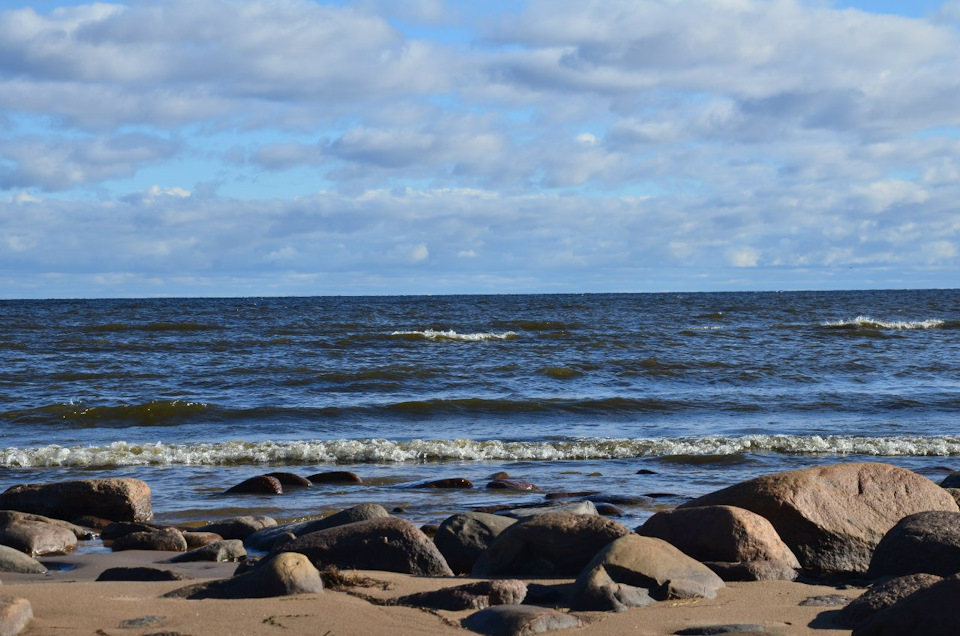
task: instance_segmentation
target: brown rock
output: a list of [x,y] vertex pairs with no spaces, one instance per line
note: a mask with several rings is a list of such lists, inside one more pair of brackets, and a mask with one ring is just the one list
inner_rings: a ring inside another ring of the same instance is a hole
[[874,551],[868,573],[870,577],[895,576],[918,573],[924,573],[947,576],[960,572],[960,512],[928,511],[914,514],[903,518],[883,537]]
[[313,483],[347,483],[362,484],[363,480],[359,476],[352,472],[348,471],[329,471],[312,474],[306,478]]
[[799,567],[796,557],[781,539],[768,520],[746,509],[722,505],[685,508],[656,513],[636,530],[638,534],[659,538],[667,541],[697,560],[734,562],[750,560],[773,559],[791,562]]
[[557,610],[527,605],[497,605],[474,613],[461,621],[463,627],[472,631],[490,636],[526,636],[537,633],[581,627],[582,623],[578,617]]
[[120,537],[113,542],[110,548],[114,551],[135,550],[170,551],[183,552],[188,548],[182,533],[177,528],[168,527],[144,532],[134,532]]
[[367,503],[357,505],[322,518],[308,521],[287,523],[264,528],[244,538],[245,545],[251,549],[269,551],[292,539],[309,533],[355,522],[378,518],[384,518],[390,516],[384,507],[378,504]]
[[424,488],[453,489],[470,489],[474,487],[474,484],[465,478],[447,478],[416,484],[413,487]]
[[115,522],[107,525],[101,531],[101,539],[105,541],[113,541],[123,536],[137,532],[150,532],[165,527],[159,524],[136,522]]
[[105,569],[97,578],[96,581],[101,582],[130,581],[147,582],[169,581],[190,580],[194,577],[175,571],[143,566],[144,567],[117,567]]
[[576,576],[598,551],[620,537],[631,533],[629,529],[615,521],[604,517],[566,513],[548,513],[523,519],[505,529],[479,557],[472,571],[473,576],[529,575],[536,576]]
[[10,488],[0,495],[0,509],[15,510],[43,515],[60,519],[71,519],[87,515],[97,516],[116,521],[150,521],[153,517],[150,488],[145,482],[130,478],[107,478],[48,483],[18,485]]
[[323,589],[320,573],[305,555],[289,552],[285,552],[266,558],[249,570],[232,578],[197,584],[168,593],[165,597],[177,598],[200,599],[210,598],[219,599],[263,598],[302,594],[320,593]]
[[25,630],[33,618],[32,608],[28,600],[21,598],[17,598],[3,595],[0,599],[0,636],[15,636]]
[[839,625],[849,628],[853,628],[877,612],[894,604],[920,590],[925,589],[942,580],[942,577],[929,574],[911,574],[891,579],[881,584],[870,587],[867,591],[844,607],[840,612],[836,620]]
[[492,489],[502,489],[518,491],[536,491],[541,489],[534,484],[523,480],[503,479],[496,479],[489,482],[486,487]]
[[884,534],[904,516],[926,510],[945,510],[956,512],[960,509],[950,495],[928,479],[905,469],[881,463],[848,463],[803,469],[756,478],[701,497],[681,506],[685,508],[713,505],[729,505],[747,509],[767,518],[804,568],[816,572],[866,572],[874,549]]
[[253,477],[233,486],[226,491],[227,494],[282,494],[283,490],[281,482],[275,477],[263,475]]
[[442,522],[433,538],[435,544],[455,574],[465,574],[470,572],[479,556],[504,529],[517,522],[513,518],[477,512],[455,514]]
[[73,533],[78,540],[90,540],[96,537],[96,534],[92,532],[86,527],[82,527],[77,524],[41,515],[7,510],[0,510],[0,527],[13,523],[24,521],[43,523],[49,524],[64,528]]
[[244,540],[255,532],[274,527],[278,524],[273,518],[260,515],[244,515],[229,518],[205,525],[198,530],[202,532],[211,532],[219,535],[224,539],[237,539]]
[[187,549],[191,550],[215,543],[216,542],[224,540],[222,536],[218,534],[210,532],[190,531],[183,531],[183,535],[187,545]]
[[490,606],[522,603],[526,595],[527,586],[524,582],[512,579],[499,579],[497,580],[483,581],[437,590],[413,594],[393,599],[394,604],[429,608],[441,610],[456,611],[471,609],[483,609]]
[[342,569],[352,568],[391,571],[426,576],[453,576],[452,572],[433,542],[409,522],[395,517],[387,517],[352,523],[302,535],[276,549],[285,552],[295,552],[306,555],[312,562],[326,566],[332,565]]
[[31,556],[55,554],[66,554],[74,550],[78,544],[75,534],[68,529],[52,524],[30,521],[21,521],[9,524],[0,528],[0,545],[4,545],[20,551]]
[[960,614],[956,610],[956,599],[960,597],[960,577],[949,577],[909,595],[890,606],[869,616],[853,630],[852,636],[954,636],[960,632]]
[[797,579],[798,573],[797,569],[780,560],[755,560],[739,562],[720,562],[704,561],[703,563],[721,578],[724,582],[779,580],[793,581]]
[[286,472],[272,472],[265,475],[268,477],[272,477],[278,480],[282,486],[305,487],[309,487],[313,484],[310,480],[294,473]]

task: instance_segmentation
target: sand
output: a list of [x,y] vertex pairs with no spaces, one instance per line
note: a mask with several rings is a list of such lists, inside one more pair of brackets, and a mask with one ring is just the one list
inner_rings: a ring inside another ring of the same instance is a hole
[[[174,553],[133,551],[74,555],[44,559],[46,563],[72,564],[73,569],[40,575],[1,573],[1,595],[27,598],[31,603],[35,618],[24,635],[134,635],[179,633],[184,636],[294,635],[343,636],[471,634],[459,627],[459,621],[472,612],[429,611],[416,608],[378,605],[375,601],[469,582],[475,579],[415,577],[390,572],[364,571],[355,575],[376,580],[379,585],[280,598],[240,600],[189,600],[160,598],[165,593],[183,586],[188,582],[95,582],[100,572],[109,567],[149,565],[164,561]],[[832,623],[838,607],[800,606],[808,597],[838,594],[855,597],[862,591],[782,581],[728,584],[713,600],[667,601],[619,613],[577,612],[585,627],[558,633],[610,636],[625,634],[671,634],[680,629],[708,625],[738,623],[762,624],[771,632],[785,634],[850,634]],[[159,567],[176,570],[198,578],[223,578],[231,575],[236,564],[195,563],[163,564]]]

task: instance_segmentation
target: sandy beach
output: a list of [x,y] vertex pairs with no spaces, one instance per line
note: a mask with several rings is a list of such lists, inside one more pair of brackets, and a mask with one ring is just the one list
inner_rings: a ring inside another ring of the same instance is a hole
[[[96,578],[105,568],[148,565],[175,570],[202,580],[229,577],[237,566],[232,563],[163,563],[175,553],[128,551],[60,556],[42,559],[49,566],[71,564],[72,570],[52,570],[45,575],[3,574],[0,594],[29,599],[35,617],[24,635],[73,635],[172,634],[206,636],[313,634],[320,636],[446,634],[469,633],[458,625],[471,611],[447,612],[377,604],[398,596],[470,582],[470,578],[417,577],[382,571],[359,571],[355,576],[372,578],[378,584],[341,591],[327,589],[322,593],[263,599],[227,600],[192,600],[161,598],[165,594],[190,582],[95,582]],[[650,635],[671,634],[681,629],[718,624],[760,624],[770,633],[831,635],[850,633],[833,625],[832,617],[837,607],[800,605],[806,598],[835,594],[856,597],[861,590],[781,581],[730,583],[715,598],[666,601],[622,612],[578,612],[584,627],[565,631],[602,636],[627,633]],[[538,581],[556,585],[563,580]]]

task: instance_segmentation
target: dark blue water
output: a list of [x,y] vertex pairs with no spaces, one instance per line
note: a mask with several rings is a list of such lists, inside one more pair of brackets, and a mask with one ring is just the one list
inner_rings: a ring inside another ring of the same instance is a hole
[[[0,489],[21,482],[108,475],[137,476],[152,485],[158,518],[179,521],[203,520],[249,510],[286,518],[318,514],[366,500],[402,507],[413,521],[431,521],[464,507],[543,497],[496,493],[482,488],[488,475],[501,469],[551,490],[597,490],[638,495],[667,492],[676,496],[625,505],[627,520],[641,519],[655,509],[750,476],[824,462],[868,459],[902,464],[936,479],[960,454],[960,290],[847,292],[403,297],[0,301]],[[222,490],[246,477],[279,468],[303,474],[346,467],[367,478],[365,487],[319,487],[273,497],[223,497]],[[466,476],[479,488],[443,493],[408,487],[421,479]],[[637,476],[642,467],[657,474]]]

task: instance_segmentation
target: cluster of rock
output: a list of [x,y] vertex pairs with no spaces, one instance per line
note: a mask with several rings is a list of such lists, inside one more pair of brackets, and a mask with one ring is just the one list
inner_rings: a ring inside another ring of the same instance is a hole
[[[657,513],[635,530],[599,514],[591,502],[558,502],[491,513],[469,511],[448,517],[430,534],[374,504],[359,505],[322,519],[281,524],[267,517],[238,517],[195,529],[153,525],[147,485],[135,480],[100,480],[14,487],[0,497],[0,571],[41,571],[29,556],[69,550],[95,527],[114,549],[148,549],[181,552],[171,560],[242,560],[249,549],[267,556],[244,559],[231,579],[194,583],[170,594],[183,598],[244,598],[320,592],[323,588],[321,568],[397,571],[420,576],[449,577],[465,574],[487,580],[392,600],[398,604],[453,610],[477,610],[462,622],[470,630],[490,634],[566,628],[580,623],[574,611],[620,611],[666,599],[713,598],[726,581],[827,577],[880,581],[839,613],[839,621],[858,635],[955,633],[960,626],[945,600],[960,590],[960,509],[950,491],[910,471],[881,463],[846,463],[758,477],[688,502],[673,510]],[[243,489],[301,484],[283,472],[244,481]],[[154,567],[138,572],[105,571],[105,580],[174,576]],[[545,577],[576,579],[572,584],[529,585],[522,580]],[[432,487],[466,487],[460,479]],[[95,499],[78,504],[80,493]]]

